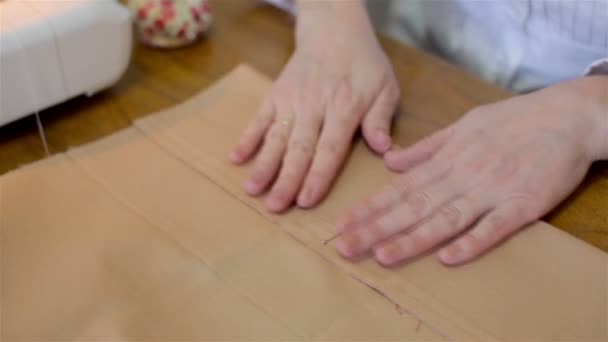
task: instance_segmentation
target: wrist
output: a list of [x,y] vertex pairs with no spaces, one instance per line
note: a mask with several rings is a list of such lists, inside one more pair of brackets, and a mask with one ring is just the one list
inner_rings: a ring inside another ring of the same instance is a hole
[[603,76],[603,87],[602,91],[603,95],[601,95],[602,99],[602,103],[600,111],[601,119],[601,123],[603,123],[602,136],[602,151],[600,157],[600,159],[604,160],[608,160],[608,76]]
[[296,39],[298,42],[304,40],[311,35],[318,33],[326,38],[337,36],[352,32],[365,35],[374,34],[373,28],[367,12],[364,0],[335,1],[329,0],[298,0],[296,3],[298,15],[296,29]]
[[601,152],[599,158],[601,160],[608,160],[608,80],[607,78],[606,86],[607,88],[605,92],[606,96],[605,97],[605,104],[602,117],[603,129],[601,134],[603,135],[602,139],[602,145]]
[[302,13],[306,15],[310,13],[314,13],[320,11],[324,13],[330,11],[336,12],[338,14],[357,15],[355,14],[366,13],[366,8],[363,0],[349,0],[345,1],[327,0],[297,0],[296,5],[298,10],[298,14]]
[[590,153],[594,160],[608,160],[608,76],[593,76],[578,79],[570,82],[578,101],[579,107],[584,113],[588,113],[593,123],[593,129],[590,135],[591,142]]

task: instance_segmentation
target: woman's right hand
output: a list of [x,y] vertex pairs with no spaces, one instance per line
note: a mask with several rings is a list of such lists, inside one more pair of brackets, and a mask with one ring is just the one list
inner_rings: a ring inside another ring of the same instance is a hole
[[260,195],[269,191],[266,201],[268,209],[275,212],[286,210],[295,200],[300,207],[313,207],[325,196],[349,152],[354,133],[361,126],[365,140],[374,151],[382,154],[391,148],[390,127],[393,114],[399,100],[400,90],[391,66],[377,40],[362,1],[299,1],[298,6],[298,20],[296,36],[296,50],[261,105],[230,157],[234,163],[241,164],[255,157],[255,165],[245,185],[246,191],[252,195]]

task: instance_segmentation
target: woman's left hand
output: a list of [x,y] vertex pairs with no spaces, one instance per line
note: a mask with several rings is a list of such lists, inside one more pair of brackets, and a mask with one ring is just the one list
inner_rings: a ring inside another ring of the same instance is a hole
[[407,149],[389,152],[385,156],[385,162],[390,169],[402,173],[388,188],[352,209],[338,223],[339,236],[335,246],[344,257],[355,258],[372,250],[377,261],[384,265],[392,265],[415,257],[456,237],[454,241],[439,250],[439,259],[446,264],[459,264],[477,257],[511,234],[546,214],[572,192],[581,181],[593,160],[608,159],[608,102],[604,99],[608,84],[605,78],[595,77],[567,82],[538,92],[474,109],[457,122]]

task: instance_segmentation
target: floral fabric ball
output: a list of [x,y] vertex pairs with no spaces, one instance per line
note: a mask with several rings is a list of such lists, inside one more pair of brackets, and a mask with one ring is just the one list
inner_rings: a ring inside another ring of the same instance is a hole
[[133,14],[140,40],[145,44],[150,46],[167,48],[187,45],[195,41],[210,29],[212,18],[208,0],[128,0],[128,6]]

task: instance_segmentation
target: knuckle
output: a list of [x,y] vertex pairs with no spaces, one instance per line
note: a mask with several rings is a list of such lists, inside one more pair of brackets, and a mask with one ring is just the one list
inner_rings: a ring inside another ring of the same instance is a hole
[[407,200],[409,204],[415,213],[426,213],[430,206],[431,200],[430,196],[426,192],[422,191],[416,191],[409,196]]
[[351,84],[350,78],[348,77],[340,81],[335,91],[335,94],[333,98],[334,104],[339,108],[345,105],[352,104],[355,98],[355,93]]
[[472,229],[469,233],[465,235],[464,239],[469,246],[478,246],[482,244],[488,240],[490,240],[490,236],[495,235],[494,230],[486,229],[487,230],[481,229],[478,228],[480,227],[475,227],[477,228]]
[[394,187],[398,192],[402,193],[413,187],[414,183],[414,178],[410,175],[412,174],[406,174],[398,177],[393,181],[392,187]]
[[300,180],[300,176],[296,172],[292,172],[288,171],[283,174],[277,182],[277,188],[282,189],[280,190],[290,191],[294,186],[294,184],[297,184]]
[[424,246],[433,244],[433,242],[437,239],[438,235],[438,232],[430,227],[422,227],[422,228],[415,230],[411,235],[412,240],[417,241],[417,244]]
[[444,222],[449,226],[454,228],[459,227],[462,223],[463,219],[463,215],[462,210],[453,205],[449,204],[451,205],[447,205],[440,209],[440,214],[443,218]]
[[289,150],[302,155],[310,155],[313,151],[313,145],[309,140],[303,139],[294,139],[290,141],[289,146]]
[[379,204],[385,205],[398,202],[402,197],[402,192],[400,189],[395,186],[391,184],[389,184],[377,197],[377,201],[375,196],[373,199]]
[[361,97],[356,95],[351,86],[347,84],[339,86],[333,98],[328,102],[328,110],[332,114],[330,118],[338,125],[341,127],[352,127],[358,120],[363,113],[364,102]]
[[495,162],[498,158],[494,155],[486,154],[484,153],[475,159],[471,161],[465,169],[468,174],[478,174],[484,171],[487,171],[491,166],[495,164]]
[[[403,212],[391,212],[379,217],[375,220],[376,228],[377,226],[377,231],[385,233],[385,235],[393,234],[405,228],[403,222],[405,221]],[[387,237],[389,236],[382,236]]]
[[528,204],[536,202],[531,200],[525,201],[526,200],[519,202],[515,203],[513,208],[514,216],[527,223],[527,222],[538,218],[541,215],[536,215],[538,209],[538,205]]
[[316,170],[311,170],[308,176],[309,177],[311,182],[313,182],[317,184],[323,183],[326,179],[329,179],[332,175],[332,174],[329,170],[325,169],[314,169]]
[[508,220],[504,215],[500,214],[494,214],[488,216],[488,223],[490,230],[491,231],[496,232],[505,230],[508,226]]
[[292,102],[292,111],[295,113],[307,115],[314,115],[321,116],[321,114],[325,112],[325,108],[326,104],[325,101],[320,101],[319,99],[320,97],[317,92],[307,91],[301,91],[295,98]]
[[279,129],[275,127],[275,128],[271,130],[268,134],[267,138],[270,140],[283,144],[287,142],[288,137],[288,133],[284,130],[283,129]]
[[340,154],[340,150],[341,150],[340,144],[334,141],[326,141],[328,142],[323,142],[318,145],[317,148],[317,152],[320,152],[325,153],[331,156],[337,156]]
[[[338,127],[344,128],[352,126],[355,117],[350,110],[340,110],[338,111],[332,115],[332,120],[334,120],[336,124],[337,128]],[[342,107],[340,108],[344,108],[346,107]]]

